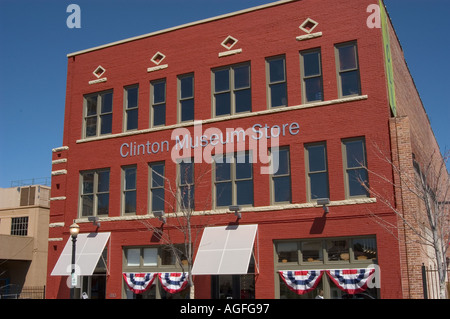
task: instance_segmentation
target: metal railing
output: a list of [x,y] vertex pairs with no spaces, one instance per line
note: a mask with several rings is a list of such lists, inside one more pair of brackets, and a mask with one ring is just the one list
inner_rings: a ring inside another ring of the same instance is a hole
[[45,286],[36,286],[24,287],[20,287],[16,285],[8,285],[0,288],[0,299],[45,299]]
[[[422,277],[423,291],[424,299],[440,299],[439,292],[439,276],[437,266],[434,265],[426,266],[422,263]],[[450,269],[447,267],[447,279],[446,283],[447,289],[447,300],[450,295],[450,284],[449,280],[450,276]]]

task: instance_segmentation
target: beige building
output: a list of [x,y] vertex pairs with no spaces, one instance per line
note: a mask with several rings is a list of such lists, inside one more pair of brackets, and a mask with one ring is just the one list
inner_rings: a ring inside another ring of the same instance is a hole
[[8,188],[0,188],[0,298],[42,298],[45,290],[47,265],[50,187],[39,185],[33,185]]

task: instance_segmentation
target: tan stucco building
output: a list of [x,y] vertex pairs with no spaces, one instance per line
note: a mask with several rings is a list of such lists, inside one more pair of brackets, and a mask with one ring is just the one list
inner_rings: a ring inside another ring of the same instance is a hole
[[26,297],[25,291],[32,289],[43,293],[45,289],[47,264],[48,240],[49,208],[50,187],[38,185],[7,188],[0,188],[0,296],[7,297]]

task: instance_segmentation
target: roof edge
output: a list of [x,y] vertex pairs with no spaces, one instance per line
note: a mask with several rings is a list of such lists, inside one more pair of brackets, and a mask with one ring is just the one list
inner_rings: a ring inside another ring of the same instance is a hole
[[157,35],[162,34],[181,29],[193,26],[234,16],[275,6],[276,6],[292,2],[300,1],[302,0],[280,0],[275,2],[257,6],[217,16],[196,21],[169,28],[133,37],[121,40],[98,46],[87,49],[82,50],[67,54],[68,58],[86,53],[121,44],[130,42]]

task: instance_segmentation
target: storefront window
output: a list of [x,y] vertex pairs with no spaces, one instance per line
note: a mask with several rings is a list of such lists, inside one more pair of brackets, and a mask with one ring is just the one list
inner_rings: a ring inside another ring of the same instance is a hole
[[289,262],[298,262],[298,247],[296,242],[281,242],[277,244],[277,248],[278,262],[286,263]]
[[302,261],[305,262],[322,262],[323,260],[323,255],[322,242],[320,241],[305,241],[307,242],[302,242],[301,253],[302,251]]

